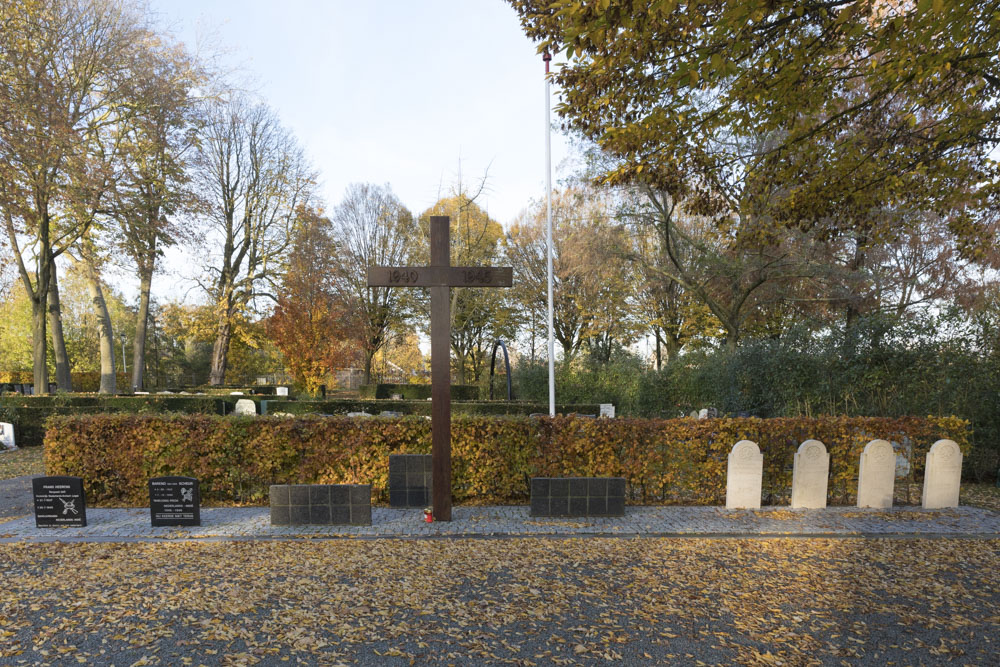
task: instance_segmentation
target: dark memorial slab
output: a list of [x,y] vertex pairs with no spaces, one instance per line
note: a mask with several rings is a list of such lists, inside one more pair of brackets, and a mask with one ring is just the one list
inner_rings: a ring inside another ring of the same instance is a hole
[[429,287],[431,309],[432,426],[433,492],[432,500],[434,520],[452,521],[450,427],[451,423],[450,364],[451,319],[450,314],[450,287],[473,288],[512,287],[512,267],[450,266],[449,218],[445,216],[430,216],[430,264],[426,266],[397,267],[375,266],[367,268],[367,286],[372,287]]
[[62,527],[83,527],[87,526],[85,494],[81,477],[54,476],[36,478],[32,480],[36,528]]
[[432,456],[425,454],[391,454],[389,458],[389,499],[390,507],[397,508],[424,508],[430,504],[432,492]]
[[271,525],[279,526],[286,525],[371,525],[371,485],[334,484],[330,485],[316,484],[302,484],[298,485],[270,485],[270,515]]
[[621,477],[597,478],[532,478],[530,490],[530,516],[581,517],[624,516],[625,479]]
[[200,485],[198,479],[182,476],[168,476],[149,479],[149,499],[152,526],[200,526]]

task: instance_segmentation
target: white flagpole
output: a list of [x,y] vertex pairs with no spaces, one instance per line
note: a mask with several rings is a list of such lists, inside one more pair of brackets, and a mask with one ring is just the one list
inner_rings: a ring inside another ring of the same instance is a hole
[[549,405],[550,416],[555,417],[555,372],[554,349],[553,284],[553,235],[551,193],[551,142],[550,119],[550,87],[549,64],[552,56],[547,52],[542,56],[545,63],[545,92],[546,180],[547,236],[547,302]]

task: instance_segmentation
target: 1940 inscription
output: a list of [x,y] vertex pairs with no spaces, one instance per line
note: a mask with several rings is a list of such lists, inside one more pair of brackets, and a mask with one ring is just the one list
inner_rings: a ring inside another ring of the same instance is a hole
[[397,270],[389,270],[389,284],[415,284],[419,278],[419,274],[417,271]]

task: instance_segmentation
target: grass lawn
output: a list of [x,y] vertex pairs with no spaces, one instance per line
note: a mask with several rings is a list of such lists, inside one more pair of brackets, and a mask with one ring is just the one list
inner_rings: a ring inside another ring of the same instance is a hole
[[407,540],[124,544],[0,544],[0,664],[44,662],[133,665],[231,664],[518,664],[746,664],[992,664],[1000,651],[1000,540],[724,539],[595,539]]
[[44,475],[44,468],[42,456],[44,448],[40,447],[26,447],[10,452],[0,452],[0,479],[6,479],[26,475]]

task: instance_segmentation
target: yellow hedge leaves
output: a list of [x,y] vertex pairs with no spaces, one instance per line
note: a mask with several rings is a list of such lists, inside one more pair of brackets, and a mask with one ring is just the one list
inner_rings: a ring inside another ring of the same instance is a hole
[[[866,442],[875,438],[911,443],[914,475],[921,477],[926,452],[936,439],[952,438],[968,453],[968,422],[954,417],[723,419],[699,420],[476,417],[454,419],[452,426],[453,491],[456,502],[525,502],[531,476],[625,476],[632,503],[720,504],[724,499],[727,456],[733,444],[744,437],[758,443],[764,456],[764,491],[780,496],[789,494],[793,456],[800,442],[813,437],[825,443],[831,456],[831,500],[844,499],[855,492],[859,457]],[[386,499],[389,453],[430,453],[430,421],[422,417],[354,419],[348,418],[228,418],[209,415],[153,415],[99,414],[52,417],[47,424],[45,459],[48,474],[76,475],[84,478],[90,501],[146,506],[148,478],[172,473],[199,477],[206,501],[266,503],[268,486],[274,483],[371,483],[375,501]]]

